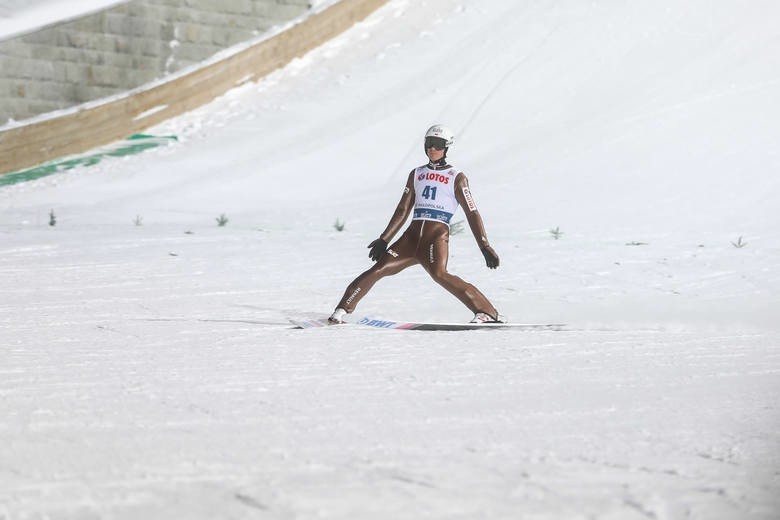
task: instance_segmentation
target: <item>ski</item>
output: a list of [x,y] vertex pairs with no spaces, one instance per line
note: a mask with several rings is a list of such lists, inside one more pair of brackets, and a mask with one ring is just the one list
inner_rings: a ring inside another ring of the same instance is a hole
[[[401,322],[364,317],[357,320],[354,324],[377,328],[403,330],[438,331],[456,331],[477,330],[498,329],[555,331],[563,330],[566,324],[496,323],[435,323],[413,322]],[[354,323],[336,324],[332,323],[325,319],[315,319],[301,320],[292,319],[288,320],[297,328],[304,329],[326,327],[336,325],[351,325]]]
[[334,323],[330,322],[327,318],[323,319],[294,319],[290,318],[289,320],[292,325],[294,325],[294,328],[302,329],[315,328],[319,328],[337,325],[345,325],[348,323]]
[[400,322],[364,317],[357,321],[356,324],[380,328],[404,330],[439,331],[457,331],[476,330],[499,329],[528,330],[562,330],[566,324],[540,324],[518,323],[436,323],[414,322]]

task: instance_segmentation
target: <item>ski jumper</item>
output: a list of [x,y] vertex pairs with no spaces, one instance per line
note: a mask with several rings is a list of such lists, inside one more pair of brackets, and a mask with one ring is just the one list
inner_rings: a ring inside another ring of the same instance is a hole
[[489,246],[483,223],[469,190],[468,181],[465,174],[442,161],[439,165],[430,164],[413,169],[409,174],[404,192],[388,225],[379,237],[387,243],[394,237],[413,210],[411,223],[398,240],[391,244],[384,255],[369,269],[357,277],[347,288],[337,307],[342,308],[351,313],[360,301],[378,280],[386,276],[393,275],[410,266],[420,264],[434,280],[457,298],[474,313],[482,312],[496,317],[497,311],[487,298],[474,286],[447,271],[449,231],[449,223],[458,207],[464,208],[469,225],[481,249]]

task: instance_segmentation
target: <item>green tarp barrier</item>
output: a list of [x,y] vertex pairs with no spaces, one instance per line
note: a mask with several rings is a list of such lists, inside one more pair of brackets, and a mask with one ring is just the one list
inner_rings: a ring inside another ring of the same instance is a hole
[[79,166],[90,166],[98,163],[107,157],[119,157],[136,154],[152,148],[166,145],[177,140],[177,136],[155,136],[143,134],[135,134],[127,139],[114,144],[108,147],[99,149],[83,154],[49,162],[26,170],[0,175],[0,186],[4,186],[37,179],[60,172],[66,171]]

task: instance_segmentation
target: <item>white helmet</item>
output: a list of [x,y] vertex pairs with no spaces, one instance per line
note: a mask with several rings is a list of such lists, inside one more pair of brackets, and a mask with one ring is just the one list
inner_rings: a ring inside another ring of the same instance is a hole
[[426,138],[431,137],[435,137],[439,138],[444,139],[446,148],[450,146],[454,143],[454,134],[448,127],[441,125],[437,124],[430,127],[427,131],[425,135]]

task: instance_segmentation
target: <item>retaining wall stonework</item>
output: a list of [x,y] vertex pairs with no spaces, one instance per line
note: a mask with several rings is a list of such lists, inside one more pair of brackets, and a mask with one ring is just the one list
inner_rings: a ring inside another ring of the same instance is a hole
[[309,9],[309,0],[134,0],[102,11],[0,42],[0,125],[11,119],[19,121],[41,114],[123,92],[158,79],[204,60],[220,51],[238,43],[254,38],[275,26],[300,16]]
[[[142,87],[102,102],[94,102],[25,124],[0,130],[0,173],[6,173],[86,150],[124,138],[210,101],[242,82],[256,80],[336,36],[383,5],[388,0],[341,0],[326,9],[311,15],[284,31],[254,44],[219,61],[214,62],[146,88]],[[95,66],[65,67],[79,77],[73,89],[93,87],[124,91],[128,88],[109,85],[94,85],[103,77]],[[117,67],[113,77],[144,75],[142,58],[138,58],[127,67]],[[56,60],[41,59],[41,73],[57,68]],[[220,0],[220,4],[232,4],[237,10],[242,5],[252,3],[248,0]],[[177,3],[181,0],[143,0],[160,6]],[[308,8],[296,0],[287,0],[288,9]],[[196,32],[207,34],[208,24],[203,23]],[[191,39],[180,30],[177,37],[182,41]],[[150,60],[160,66],[160,59],[150,56]],[[211,33],[210,41],[221,38],[213,35],[223,30]],[[196,0],[186,0],[186,4],[193,4]],[[243,35],[253,31],[245,28]],[[163,32],[163,23],[157,28]]]

